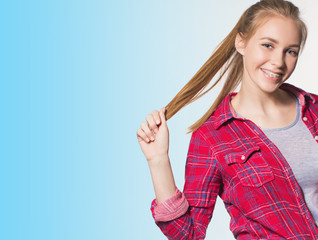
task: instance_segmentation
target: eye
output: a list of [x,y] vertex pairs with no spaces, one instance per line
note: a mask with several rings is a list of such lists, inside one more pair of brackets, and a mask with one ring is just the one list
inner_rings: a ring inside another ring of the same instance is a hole
[[264,43],[266,44],[262,44],[262,46],[266,47],[264,48],[269,48],[270,49],[274,47],[270,44]]
[[298,52],[290,49],[287,51],[287,53],[293,55],[291,56],[297,57],[298,56]]

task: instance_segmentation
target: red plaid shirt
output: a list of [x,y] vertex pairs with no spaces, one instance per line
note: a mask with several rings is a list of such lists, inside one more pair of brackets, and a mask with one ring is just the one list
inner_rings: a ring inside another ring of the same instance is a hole
[[[202,126],[192,134],[187,159],[185,177],[185,184],[183,193],[189,205],[187,211],[177,218],[170,221],[155,221],[163,233],[170,239],[204,239],[207,226],[211,219],[217,196],[223,200],[226,208],[231,217],[230,228],[236,239],[318,239],[318,229],[305,203],[302,192],[288,163],[279,150],[252,121],[238,117],[230,105],[230,98],[236,94],[232,93],[227,96],[216,110]],[[289,84],[284,83],[280,88],[293,93],[299,98],[302,109],[302,119],[318,143],[318,96],[307,93]],[[153,200],[151,209],[155,219],[156,200]]]

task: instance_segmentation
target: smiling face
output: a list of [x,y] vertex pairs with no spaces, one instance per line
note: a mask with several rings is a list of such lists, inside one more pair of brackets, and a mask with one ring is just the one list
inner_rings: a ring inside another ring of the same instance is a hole
[[236,49],[243,57],[243,62],[244,66],[242,80],[242,87],[247,88],[251,91],[259,90],[263,92],[270,93],[275,92],[281,84],[287,80],[294,70],[297,62],[301,41],[299,28],[297,26],[294,20],[284,17],[276,16],[271,18],[258,28],[252,37],[246,42],[238,35],[236,41]]

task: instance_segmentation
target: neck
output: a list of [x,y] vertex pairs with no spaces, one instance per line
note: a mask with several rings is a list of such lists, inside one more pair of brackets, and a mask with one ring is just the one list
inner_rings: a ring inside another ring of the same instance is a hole
[[257,88],[253,88],[249,86],[245,86],[243,82],[239,91],[236,96],[232,99],[231,103],[234,109],[240,114],[244,116],[253,115],[255,116],[268,115],[272,114],[274,111],[280,108],[291,104],[295,100],[287,92],[278,88],[273,92],[265,92]]

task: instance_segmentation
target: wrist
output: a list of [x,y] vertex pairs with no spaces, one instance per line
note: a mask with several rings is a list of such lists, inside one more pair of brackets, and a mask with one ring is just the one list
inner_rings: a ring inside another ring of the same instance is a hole
[[162,166],[167,164],[167,162],[170,166],[170,160],[168,154],[164,154],[162,155],[158,155],[150,160],[148,161],[148,165],[150,168]]

